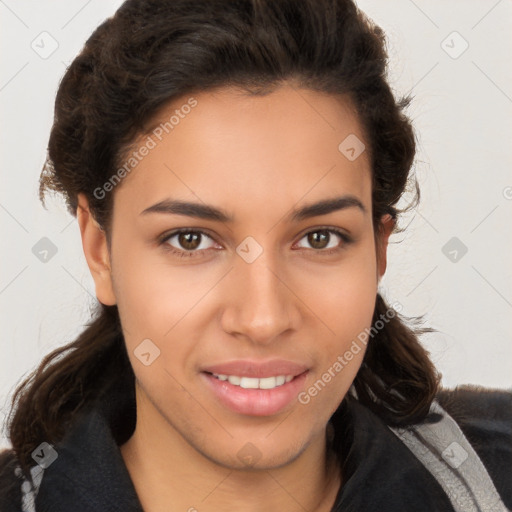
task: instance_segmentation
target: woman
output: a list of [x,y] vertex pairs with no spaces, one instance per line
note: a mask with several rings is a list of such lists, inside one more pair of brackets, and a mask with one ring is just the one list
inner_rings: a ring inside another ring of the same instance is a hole
[[94,32],[59,84],[48,159],[41,178],[41,199],[48,190],[62,193],[79,223],[84,253],[96,287],[98,314],[75,342],[50,354],[15,393],[9,431],[13,449],[2,453],[2,510],[247,511],[274,510],[300,511],[507,510],[512,504],[507,462],[511,452],[510,393],[470,389],[440,390],[438,375],[413,329],[400,318],[400,303],[388,305],[377,289],[385,270],[388,238],[397,229],[398,203],[406,188],[415,152],[414,132],[403,111],[410,99],[395,100],[386,79],[384,35],[348,0],[199,1],[129,0]]

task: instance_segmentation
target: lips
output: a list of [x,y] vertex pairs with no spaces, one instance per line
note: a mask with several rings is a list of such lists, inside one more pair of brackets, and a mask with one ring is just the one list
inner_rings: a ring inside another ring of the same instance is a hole
[[270,377],[274,377],[282,375],[295,377],[303,373],[308,370],[308,366],[303,364],[281,359],[274,359],[265,361],[247,360],[237,360],[224,363],[216,364],[202,368],[202,372],[219,375],[231,375],[241,377],[258,378],[258,379]]
[[281,359],[275,359],[266,361],[246,360],[239,360],[216,364],[202,368],[201,378],[218,403],[239,414],[254,416],[271,416],[279,413],[291,406],[304,386],[309,368],[303,364]]

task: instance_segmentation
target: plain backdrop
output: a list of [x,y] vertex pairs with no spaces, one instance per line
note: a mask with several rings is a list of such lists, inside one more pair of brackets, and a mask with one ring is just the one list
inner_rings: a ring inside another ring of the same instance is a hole
[[[388,302],[400,301],[407,316],[425,315],[423,324],[437,330],[421,338],[442,374],[445,387],[467,383],[510,389],[512,362],[512,170],[512,93],[511,40],[512,2],[471,0],[360,0],[357,5],[387,33],[391,84],[397,96],[412,91],[415,99],[407,112],[413,121],[419,142],[415,170],[423,193],[419,208],[401,221],[407,232],[392,236],[387,273],[380,286]],[[62,75],[95,27],[118,8],[120,0],[1,0],[0,5],[0,36],[2,50],[0,68],[1,145],[0,232],[2,243],[0,269],[1,352],[0,363],[0,423],[4,421],[13,389],[49,351],[74,339],[88,321],[95,298],[93,282],[83,255],[77,221],[68,214],[62,201],[49,199],[47,211],[38,201],[38,179],[45,158],[56,90]],[[43,262],[37,252],[49,239],[54,249]],[[8,441],[0,436],[0,444]]]

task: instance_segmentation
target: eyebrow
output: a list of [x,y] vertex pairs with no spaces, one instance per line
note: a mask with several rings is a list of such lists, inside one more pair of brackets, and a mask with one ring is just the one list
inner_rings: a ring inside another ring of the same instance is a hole
[[[157,213],[181,215],[215,221],[224,222],[233,222],[234,218],[225,211],[216,207],[209,205],[178,200],[165,199],[143,210],[140,215],[145,215],[151,213]],[[358,198],[352,195],[346,195],[340,197],[322,200],[318,202],[306,205],[298,209],[293,209],[287,217],[290,221],[295,222],[314,217],[328,214],[333,212],[350,208],[358,208],[361,212],[366,213],[366,208]]]

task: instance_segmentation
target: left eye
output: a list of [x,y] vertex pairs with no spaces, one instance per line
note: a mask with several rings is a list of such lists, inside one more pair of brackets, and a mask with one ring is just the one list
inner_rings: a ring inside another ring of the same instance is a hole
[[[349,237],[343,233],[337,230],[331,229],[318,229],[313,231],[308,232],[302,239],[307,239],[307,241],[314,249],[318,249],[319,251],[327,249],[334,249],[339,247],[339,240],[337,243],[333,236],[333,234],[339,238],[345,243],[349,243],[350,241]],[[325,241],[333,241],[335,245],[325,245]]]

